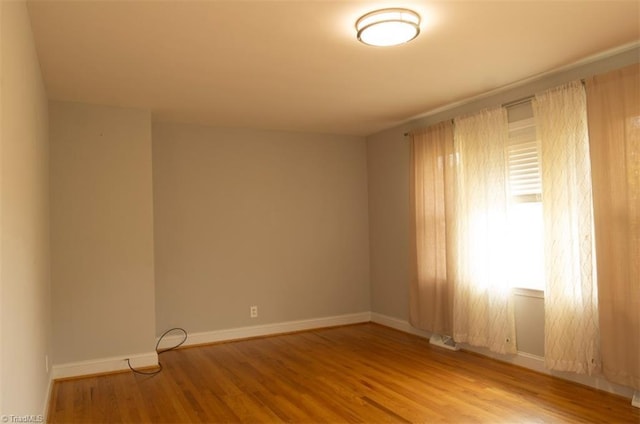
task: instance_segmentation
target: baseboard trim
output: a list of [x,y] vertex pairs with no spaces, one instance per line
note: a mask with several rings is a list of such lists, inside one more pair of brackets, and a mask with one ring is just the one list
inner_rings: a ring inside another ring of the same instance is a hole
[[[189,346],[257,337],[336,326],[371,322],[371,312],[358,313],[311,319],[261,325],[189,334],[187,340],[182,346]],[[55,365],[52,369],[52,380],[56,380],[108,373],[129,370],[126,359],[130,359],[132,367],[137,368],[154,367],[158,365],[158,356],[155,351],[146,353],[127,355]],[[159,345],[160,349],[174,346],[182,341],[183,335],[167,335]]]
[[550,370],[545,367],[544,361],[544,357],[539,356],[523,352],[519,352],[514,355],[504,355],[489,351],[488,349],[475,347],[465,344],[461,344],[461,349],[477,353],[500,361],[509,363],[548,375],[570,381],[631,399],[634,391],[633,389],[610,382],[600,375],[589,375]]
[[49,411],[52,391],[53,385],[53,381],[52,375],[53,371],[52,368],[48,375],[48,382],[45,395],[44,403],[42,409],[42,417],[44,418],[44,422],[48,422]]
[[[407,321],[375,312],[362,312],[358,313],[311,319],[219,330],[189,334],[183,346],[190,346],[237,340],[295,332],[322,328],[371,322],[395,329],[410,334],[429,339],[432,333],[412,327]],[[45,403],[43,409],[45,418],[48,413],[52,383],[55,380],[100,374],[128,370],[127,357],[135,369],[158,366],[158,356],[155,352],[129,355],[63,364],[53,366]],[[634,389],[612,383],[600,376],[589,376],[563,372],[550,371],[544,367],[544,358],[524,352],[519,352],[515,355],[503,355],[491,352],[487,349],[461,344],[462,349],[538,372],[585,385],[631,399],[634,395]],[[160,344],[159,349],[167,348],[178,344],[182,339],[182,335],[167,335]]]
[[414,327],[407,321],[385,315],[377,313],[371,313],[371,322],[386,326],[403,332],[419,336],[428,339],[431,337],[432,333],[422,330],[418,329]]
[[471,352],[497,360],[508,363],[542,373],[549,375],[552,373],[544,367],[544,357],[524,352],[519,352],[516,354],[501,354],[493,352],[486,348],[472,346],[465,343],[460,343],[459,346],[461,350]]
[[152,352],[97,359],[57,365],[54,365],[52,369],[52,379],[55,380],[85,376],[115,372],[128,370],[127,358],[129,359],[132,367],[137,368],[141,368],[154,367],[158,365],[158,354],[154,351]]
[[[205,332],[189,333],[185,342],[182,346],[192,346],[237,340],[288,333],[329,327],[362,323],[371,321],[371,312],[358,313],[335,316],[285,322],[218,330]],[[184,338],[181,334],[175,335],[168,335],[160,342],[159,349],[165,349],[177,345]]]
[[[612,383],[607,380],[602,376],[591,376],[565,372],[552,371],[547,369],[544,364],[544,357],[542,357],[524,352],[519,352],[514,355],[505,355],[492,352],[485,348],[480,348],[464,344],[458,344],[461,350],[469,351],[501,361],[532,370],[537,372],[584,385],[631,399],[634,394],[634,389]],[[398,330],[417,335],[422,337],[429,338],[430,333],[412,327],[409,322],[395,318],[376,313],[372,313],[372,322],[387,326]]]

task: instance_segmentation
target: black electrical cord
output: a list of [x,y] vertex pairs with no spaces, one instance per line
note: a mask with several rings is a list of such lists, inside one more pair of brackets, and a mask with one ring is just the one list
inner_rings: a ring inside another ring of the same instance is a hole
[[[159,338],[156,344],[155,350],[158,355],[162,354],[162,353],[176,349],[186,342],[188,335],[186,330],[177,326],[176,328],[172,328],[164,332]],[[167,334],[176,330],[180,331],[184,334],[184,338],[177,345],[164,349],[160,350],[159,347],[160,343]],[[131,371],[137,374],[148,375],[156,375],[162,371],[163,367],[159,360],[158,363],[159,368],[155,370],[150,372],[138,370],[132,367],[130,363],[130,359],[128,357],[126,360]]]

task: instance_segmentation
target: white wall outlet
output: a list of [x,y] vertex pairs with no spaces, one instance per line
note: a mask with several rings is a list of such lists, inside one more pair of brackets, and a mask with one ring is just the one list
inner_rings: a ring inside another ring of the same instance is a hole
[[49,363],[48,356],[49,355],[45,354],[45,368],[47,375],[49,372]]
[[258,306],[251,306],[250,309],[250,317],[253,318],[257,318],[258,316]]

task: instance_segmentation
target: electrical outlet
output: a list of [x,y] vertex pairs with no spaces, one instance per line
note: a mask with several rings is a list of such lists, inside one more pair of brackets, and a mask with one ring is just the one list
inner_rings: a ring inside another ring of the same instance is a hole
[[45,368],[47,375],[49,372],[49,363],[48,356],[49,355],[45,354]]
[[258,307],[256,306],[251,306],[250,309],[250,317],[253,318],[257,318],[258,316]]

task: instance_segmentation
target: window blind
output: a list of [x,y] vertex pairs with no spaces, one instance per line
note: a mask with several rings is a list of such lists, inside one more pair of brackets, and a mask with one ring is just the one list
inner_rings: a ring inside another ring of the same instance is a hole
[[509,123],[508,161],[509,183],[509,190],[513,200],[523,202],[533,202],[541,200],[541,170],[540,163],[539,144],[537,139],[535,122],[533,118],[528,118]]

